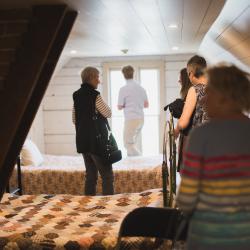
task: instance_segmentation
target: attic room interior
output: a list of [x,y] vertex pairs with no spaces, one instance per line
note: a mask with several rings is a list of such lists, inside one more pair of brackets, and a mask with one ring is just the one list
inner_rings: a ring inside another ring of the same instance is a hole
[[[250,149],[250,86],[249,81],[250,67],[250,0],[52,0],[0,0],[0,108],[1,112],[0,161],[0,249],[144,249],[249,249],[250,235],[242,232],[250,227],[249,195]],[[175,110],[178,99],[181,104],[180,115]],[[113,159],[109,147],[114,147],[117,159]],[[227,231],[225,225],[232,221],[232,229]],[[185,223],[191,225],[188,229],[181,229]],[[108,140],[102,133],[104,125]],[[217,125],[219,119],[225,127]],[[211,146],[210,141],[218,133]]]

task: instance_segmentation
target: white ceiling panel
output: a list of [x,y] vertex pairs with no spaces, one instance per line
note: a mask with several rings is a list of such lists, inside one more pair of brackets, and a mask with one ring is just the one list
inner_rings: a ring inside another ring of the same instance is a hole
[[183,22],[182,43],[185,44],[189,44],[191,40],[193,43],[195,39],[195,38],[203,19],[206,15],[206,13],[212,1],[210,0],[206,0],[198,1],[194,0],[190,0],[188,1],[184,1],[184,11]]
[[243,40],[244,40],[244,36],[242,36],[242,33],[241,33],[236,29],[232,26],[229,26],[216,40],[217,43],[223,47],[223,48],[228,49],[238,44]]
[[[168,40],[168,42],[170,49],[175,46],[176,46],[180,47],[182,39],[183,23],[184,0],[169,1],[163,0],[159,0],[157,1],[162,23],[163,24]],[[175,25],[178,27],[176,28],[169,28],[170,25]]]
[[244,58],[250,56],[250,35],[249,38],[246,39],[240,43],[235,46],[231,47],[229,50],[229,52],[239,58],[239,59]]
[[212,26],[204,39],[201,45],[200,50],[206,57],[210,58],[211,62],[215,63],[219,61],[225,61],[233,63],[250,72],[250,64],[248,59],[247,59],[250,55],[250,0],[241,0],[237,1],[233,0],[228,0],[225,5],[223,9],[217,19]]
[[[223,6],[225,0],[11,0],[0,0],[0,7],[12,8],[15,7],[28,7],[35,4],[45,4],[66,3],[73,9],[78,10],[79,14],[63,53],[64,55],[72,57],[93,56],[119,56],[124,54],[120,50],[128,49],[127,55],[160,55],[184,53],[193,53],[197,51],[203,38],[215,20]],[[169,25],[176,25],[176,28],[170,28]],[[73,49],[75,54],[70,54]]]
[[201,40],[210,28],[211,27],[211,23],[213,23],[216,18],[217,18],[221,11],[221,6],[223,6],[224,2],[224,0],[212,0],[214,1],[210,1],[209,5],[199,27],[195,36],[196,41],[200,42]]
[[[249,6],[245,8],[240,16],[239,15],[233,23],[233,26],[241,35],[244,38],[248,35],[250,34],[245,31],[249,31],[250,33],[250,6],[248,5]],[[249,3],[250,5],[250,0]]]
[[131,0],[128,2],[132,5],[132,9],[134,10],[141,21],[141,26],[144,26],[148,33],[150,34],[151,38],[155,44],[160,49],[164,49],[162,50],[169,48],[169,44],[167,34],[166,34],[164,26],[162,22],[161,17],[159,10],[159,8],[155,0],[143,0],[131,1]]

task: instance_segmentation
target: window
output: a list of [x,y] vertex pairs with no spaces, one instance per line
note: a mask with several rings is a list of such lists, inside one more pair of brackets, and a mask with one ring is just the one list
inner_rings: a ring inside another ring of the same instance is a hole
[[164,73],[164,64],[161,62],[154,63],[136,62],[129,62],[120,64],[112,63],[105,64],[104,69],[104,77],[107,81],[106,83],[107,88],[106,93],[104,91],[104,96],[108,101],[109,105],[111,106],[112,112],[111,124],[113,133],[117,141],[119,148],[122,150],[124,158],[126,155],[126,151],[123,144],[123,138],[124,118],[123,111],[119,111],[117,108],[118,96],[120,88],[125,85],[125,80],[121,71],[122,67],[129,64],[133,66],[135,70],[135,78],[145,89],[147,93],[149,102],[149,108],[144,109],[144,125],[142,131],[142,135],[140,139],[140,150],[142,151],[142,155],[146,156],[159,154],[161,150],[163,125],[163,112],[161,112],[164,95],[164,81],[163,77]]
[[123,128],[124,120],[123,111],[118,110],[117,106],[119,91],[121,87],[125,85],[125,80],[121,72],[121,70],[112,70],[112,68],[109,72],[110,80],[109,87],[110,85],[110,103],[112,111],[112,116],[111,121],[112,131],[115,137],[118,144],[119,148],[122,152],[123,156],[127,155],[126,154],[126,151],[123,145]]
[[160,104],[159,91],[160,87],[159,78],[159,69],[140,69],[140,83],[145,89],[147,93],[149,102],[149,108],[144,110],[145,117],[144,118],[144,126],[142,132],[142,149],[143,155],[157,155],[159,152],[159,128]]

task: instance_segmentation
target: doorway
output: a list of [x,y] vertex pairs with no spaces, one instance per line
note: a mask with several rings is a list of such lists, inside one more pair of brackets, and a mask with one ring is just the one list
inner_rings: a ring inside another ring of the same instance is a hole
[[104,83],[107,87],[104,93],[104,97],[109,104],[112,110],[112,117],[110,121],[113,133],[117,141],[119,147],[125,156],[127,154],[123,144],[123,136],[124,118],[123,111],[119,111],[117,108],[118,97],[120,88],[126,84],[121,70],[124,65],[132,65],[135,71],[134,79],[146,90],[149,102],[149,108],[144,109],[144,125],[142,131],[142,135],[139,142],[139,147],[143,156],[158,155],[161,151],[163,116],[162,112],[161,112],[164,101],[164,65],[161,61],[153,62],[145,62],[141,62],[111,63],[105,63],[104,68]]

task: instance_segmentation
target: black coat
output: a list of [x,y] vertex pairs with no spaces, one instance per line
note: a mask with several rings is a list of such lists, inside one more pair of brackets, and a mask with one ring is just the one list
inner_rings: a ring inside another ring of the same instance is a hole
[[79,89],[73,93],[74,106],[75,110],[75,114],[76,142],[77,153],[97,153],[96,134],[95,126],[93,118],[95,111],[95,103],[97,97],[100,93],[87,83],[83,83]]

